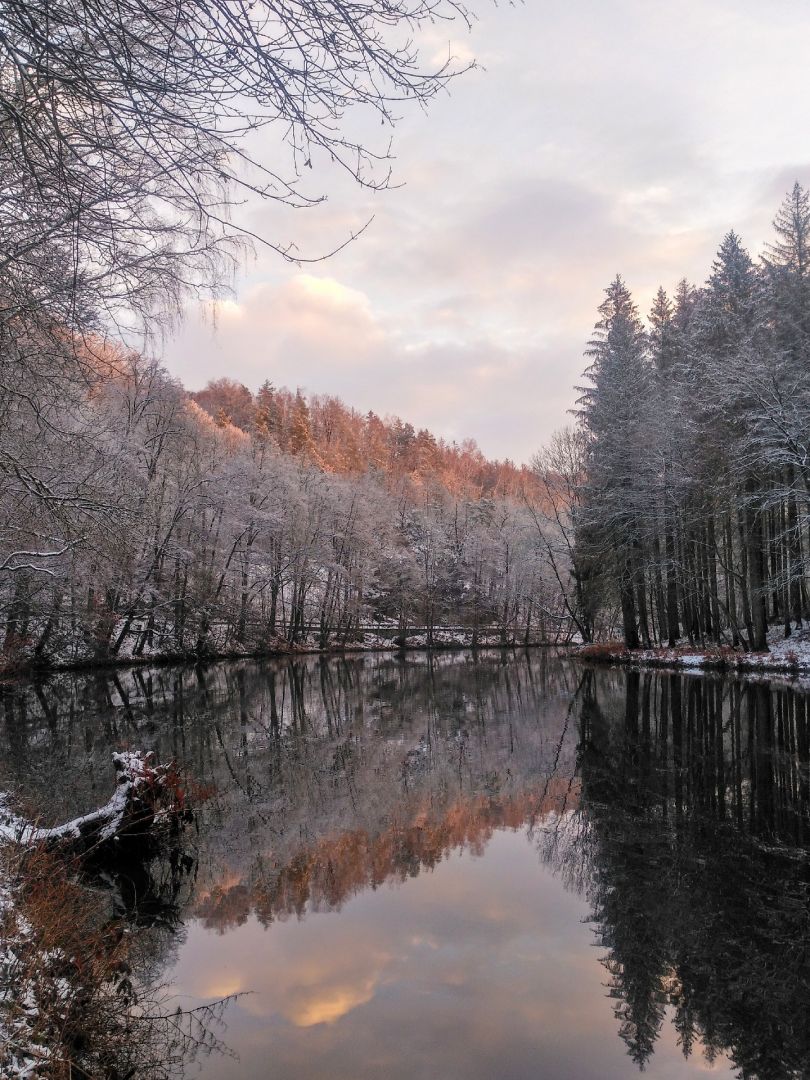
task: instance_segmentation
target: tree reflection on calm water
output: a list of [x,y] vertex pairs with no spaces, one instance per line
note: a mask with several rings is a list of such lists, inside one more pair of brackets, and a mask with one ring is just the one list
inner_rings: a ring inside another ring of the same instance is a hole
[[[650,1059],[669,1004],[685,1053],[697,1039],[711,1056],[727,1049],[745,1077],[804,1077],[810,1073],[810,944],[808,832],[808,711],[806,694],[783,685],[667,674],[589,674],[580,694],[582,815],[587,824],[577,855],[586,857],[585,885],[599,939],[608,950],[609,991],[632,1059],[642,1066]],[[574,857],[575,845],[562,857]]]
[[[406,883],[428,871],[431,919],[459,901],[442,899],[450,853],[483,856],[489,918],[514,918],[514,942],[537,939],[548,877],[548,871],[587,903],[605,971],[593,983],[608,1018],[611,1005],[630,1058],[657,1076],[691,1075],[693,1062],[765,1080],[810,1075],[808,945],[809,751],[807,693],[786,683],[588,668],[547,651],[223,664],[64,677],[4,692],[3,778],[59,818],[94,804],[111,749],[127,744],[173,757],[215,794],[202,813],[196,845],[196,885],[184,909],[191,940],[179,950],[188,964],[205,963],[207,933],[249,936],[252,951],[270,952],[284,922],[306,920],[301,933],[316,933],[316,912],[342,912],[330,928],[337,957],[342,926],[348,933],[351,905],[387,883]],[[334,1040],[356,1010],[370,1033],[385,993],[405,993],[391,953],[385,972],[359,975],[358,989],[341,991],[351,1010],[302,1005],[299,1016],[323,1017]],[[367,939],[395,940],[398,929],[384,918],[406,923],[419,891],[411,885],[381,896]],[[531,1054],[548,1053],[541,1027],[513,1033],[511,1076],[530,1075]],[[570,903],[565,955],[574,980],[585,978],[579,908]],[[487,871],[492,839],[506,830],[528,832],[531,844],[502,853]],[[493,971],[489,983],[477,976],[475,994],[509,998],[518,985]],[[667,1056],[656,1073],[664,1041],[677,1038],[688,1059],[677,1072]],[[509,907],[517,887],[538,890],[535,909]],[[570,1057],[548,1076],[592,1075]],[[481,896],[464,948],[477,948],[484,889]],[[347,1074],[361,1075],[359,1042],[347,1050]],[[441,945],[448,923],[422,929]],[[398,1006],[405,1024],[416,999],[404,997]],[[523,984],[508,1013],[515,1015],[528,992]],[[307,1061],[316,1069],[310,1023]],[[288,1032],[291,1076],[297,1044]],[[484,1039],[481,1024],[464,1038]],[[279,986],[294,975],[277,970]],[[582,1023],[588,1008],[582,983]]]

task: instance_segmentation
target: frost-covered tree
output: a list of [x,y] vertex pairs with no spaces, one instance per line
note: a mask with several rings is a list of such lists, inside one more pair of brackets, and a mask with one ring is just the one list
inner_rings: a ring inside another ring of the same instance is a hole
[[646,334],[630,292],[619,275],[606,289],[593,337],[586,352],[590,363],[584,374],[589,385],[580,388],[579,417],[587,436],[587,474],[580,527],[580,543],[586,548],[597,547],[613,558],[625,637],[629,646],[637,647],[642,637],[648,644],[650,636],[644,578],[645,536],[651,490],[648,473],[650,370],[647,354]]
[[585,508],[577,533],[576,556],[588,555],[610,567],[614,590],[621,601],[625,639],[630,646],[653,638],[673,645],[682,635],[695,645],[709,641],[766,649],[770,625],[778,623],[787,637],[807,619],[810,528],[807,509],[810,413],[808,237],[810,233],[810,198],[798,183],[784,201],[774,223],[776,238],[757,265],[733,230],[724,237],[705,286],[698,290],[682,280],[672,300],[660,289],[651,308],[646,336],[620,278],[610,286],[588,355],[587,386],[580,399],[579,419],[590,449],[581,494]]
[[[24,579],[61,571],[59,560],[105,526],[125,492],[105,486],[107,462],[99,459],[100,435],[87,403],[108,382],[130,377],[120,341],[154,346],[189,294],[219,295],[228,284],[241,253],[252,244],[264,244],[286,259],[321,257],[327,252],[298,252],[290,238],[253,235],[231,212],[246,200],[302,208],[321,201],[328,169],[338,168],[371,190],[388,186],[391,166],[390,136],[400,102],[428,103],[463,66],[448,60],[432,64],[419,48],[419,30],[440,20],[469,19],[456,0],[380,0],[234,4],[215,0],[170,0],[146,6],[135,0],[103,6],[86,0],[10,0],[0,6],[0,589],[25,592]],[[222,425],[244,422],[245,391],[217,418]],[[266,151],[270,134],[276,136],[275,153]]]

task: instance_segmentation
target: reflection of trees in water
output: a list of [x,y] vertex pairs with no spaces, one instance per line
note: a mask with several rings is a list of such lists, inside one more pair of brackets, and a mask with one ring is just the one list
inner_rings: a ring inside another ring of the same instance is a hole
[[300,846],[286,864],[259,859],[248,881],[218,882],[198,900],[195,912],[208,926],[222,930],[245,921],[252,911],[264,925],[293,916],[302,917],[307,910],[338,910],[347,899],[365,889],[417,876],[422,870],[435,868],[453,849],[465,849],[480,855],[496,829],[519,829],[534,820],[542,820],[551,815],[562,815],[577,804],[578,786],[564,777],[553,777],[541,788],[503,798],[491,795],[466,796],[440,808],[427,803],[418,808],[413,819],[396,821],[372,834],[367,829],[346,829]]
[[562,761],[555,764],[555,751],[575,680],[569,667],[525,657],[483,657],[476,663],[458,659],[443,664],[293,665],[287,679],[277,677],[256,722],[249,717],[241,745],[222,730],[221,745],[230,775],[218,828],[204,839],[210,859],[203,906],[208,921],[239,919],[252,908],[265,920],[319,906],[338,906],[351,893],[384,879],[413,873],[455,846],[479,844],[496,826],[525,823],[553,768],[574,771],[574,725]]
[[700,1042],[709,1058],[727,1050],[743,1076],[771,1080],[810,1075],[810,942],[808,832],[808,697],[787,687],[676,674],[589,673],[581,695],[582,825],[568,849],[558,843],[554,856],[564,869],[569,860],[580,878],[584,858],[589,863],[586,888],[598,937],[608,950],[606,963],[621,1033],[639,1066],[649,1060],[669,1005],[685,1052]]
[[[6,692],[1,700],[0,754],[7,779],[54,820],[78,813],[98,802],[98,788],[107,783],[110,753],[125,746],[154,750],[159,760],[175,757],[187,773],[217,793],[201,814],[192,875],[171,863],[144,867],[141,881],[130,871],[114,881],[119,918],[149,923],[136,937],[138,982],[152,993],[172,959],[177,922],[190,911],[221,931],[253,914],[264,924],[318,909],[338,909],[354,893],[434,867],[453,849],[480,851],[497,828],[518,828],[575,807],[579,788],[574,779],[576,730],[570,707],[579,673],[550,654],[498,653],[399,660],[393,657],[227,664],[201,668],[162,668],[58,678]],[[154,1055],[163,1033],[159,1020],[115,1049],[122,1060],[130,1050],[141,1074],[149,1075],[162,1055],[171,1065],[197,1049],[193,1015],[187,1039]]]
[[1,697],[0,753],[7,776],[62,818],[96,804],[107,783],[110,750],[129,744],[177,758],[192,775],[218,792],[205,813],[197,844],[199,883],[186,908],[221,930],[253,914],[265,922],[341,904],[355,892],[429,868],[455,847],[481,848],[495,828],[529,825],[537,829],[544,853],[568,886],[589,896],[622,1034],[636,1063],[648,1062],[669,1008],[685,1050],[701,1045],[709,1055],[728,1049],[744,1075],[765,1080],[810,1075],[810,993],[807,847],[810,823],[810,748],[807,695],[772,683],[614,670],[586,673],[546,652],[397,658],[386,656],[136,670],[105,675],[58,677],[39,687],[24,686]]
[[[7,769],[39,800],[50,801],[56,776],[70,776],[70,791],[61,792],[53,816],[80,811],[94,802],[95,773],[108,768],[108,753],[124,743],[155,750],[159,759],[176,757],[193,776],[219,793],[206,810],[198,851],[202,892],[270,889],[277,872],[343,833],[366,837],[370,850],[385,847],[381,837],[425,823],[440,830],[455,806],[476,807],[482,822],[500,806],[542,789],[552,771],[571,777],[575,761],[575,733],[568,712],[579,673],[546,651],[529,653],[438,654],[427,658],[382,656],[213,665],[205,669],[148,668],[90,676],[64,676],[5,696],[6,724],[2,729]],[[403,841],[403,860],[411,858]]]

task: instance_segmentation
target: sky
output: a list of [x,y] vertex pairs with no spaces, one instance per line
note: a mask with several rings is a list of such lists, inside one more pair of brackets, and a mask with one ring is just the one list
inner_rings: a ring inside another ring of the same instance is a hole
[[[807,48],[810,43],[810,6],[801,1],[683,0],[675,6],[627,0],[530,0],[516,5],[473,2],[478,18],[471,31],[444,23],[422,37],[425,58],[474,58],[482,66],[459,79],[424,112],[403,105],[394,134],[396,188],[375,194],[316,159],[309,190],[329,197],[314,209],[296,212],[251,204],[236,209],[234,220],[278,243],[295,241],[302,256],[328,253],[373,217],[363,235],[328,260],[292,266],[267,248],[248,258],[235,283],[232,297],[217,303],[190,302],[180,329],[164,348],[165,365],[192,390],[224,375],[255,389],[265,380],[312,394],[335,394],[359,410],[399,416],[450,440],[473,437],[488,456],[524,462],[570,419],[586,345],[605,286],[620,272],[645,313],[659,284],[671,291],[681,277],[704,282],[723,234],[734,227],[754,255],[760,253],[779,203],[796,179],[810,185],[810,144],[806,135]],[[266,132],[256,152],[268,165],[284,165],[284,148]],[[389,138],[369,124],[369,139]]]

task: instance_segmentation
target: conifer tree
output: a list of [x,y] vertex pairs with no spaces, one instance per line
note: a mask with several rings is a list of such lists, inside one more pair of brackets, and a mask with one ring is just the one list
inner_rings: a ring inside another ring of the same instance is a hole
[[769,624],[781,624],[787,637],[808,618],[808,553],[810,549],[810,323],[810,195],[797,183],[781,206],[774,223],[776,238],[756,265],[734,230],[724,236],[705,286],[698,290],[682,279],[671,300],[662,288],[655,294],[646,335],[621,277],[610,285],[587,353],[590,362],[577,411],[588,449],[585,479],[578,494],[576,555],[603,562],[620,603],[625,640],[629,646],[653,638],[674,645],[683,633],[692,644],[728,643],[758,650],[767,649]]
[[645,521],[650,490],[646,467],[650,428],[647,408],[651,384],[646,335],[635,305],[624,281],[618,275],[606,290],[593,337],[585,354],[591,362],[584,375],[590,385],[580,387],[579,416],[588,436],[588,476],[581,536],[586,545],[595,543],[611,552],[615,563],[625,642],[630,647],[638,647],[641,638],[649,645],[650,636],[643,568]]
[[776,360],[773,384],[764,398],[766,405],[764,423],[758,432],[756,451],[773,464],[784,504],[785,587],[787,592],[785,608],[785,634],[791,634],[791,616],[799,627],[808,613],[808,596],[804,581],[805,555],[800,507],[804,504],[808,483],[806,433],[810,424],[810,379],[807,374],[810,361],[810,193],[797,182],[782,204],[773,223],[777,239],[767,246],[763,259],[767,311],[776,351]]
[[797,182],[790,193],[784,200],[773,222],[776,239],[766,246],[763,262],[766,273],[766,284],[770,314],[779,346],[793,367],[806,362],[810,352],[810,193]]
[[[769,345],[763,316],[761,283],[753,262],[736,233],[730,231],[722,242],[696,314],[699,361],[697,370],[702,382],[697,421],[703,434],[698,450],[702,475],[720,480],[725,490],[733,487],[741,513],[740,530],[747,572],[748,596],[745,609],[750,609],[749,636],[752,647],[763,651],[767,646],[765,495],[761,464],[744,453],[754,405],[751,395],[752,379]],[[701,484],[705,494],[700,511],[706,527],[699,530],[700,542],[706,545],[710,574],[714,572],[716,552],[715,504],[709,484]],[[718,637],[717,589],[711,580],[701,585],[710,592],[712,611],[710,617],[712,636]]]
[[308,403],[302,392],[298,389],[294,402],[290,424],[289,445],[289,452],[295,456],[304,457],[314,461],[318,457],[312,435],[310,413]]
[[[666,637],[670,645],[674,647],[679,635],[675,532],[677,525],[677,507],[674,489],[673,462],[676,453],[675,444],[679,434],[678,331],[675,321],[675,310],[664,289],[659,287],[649,317],[649,346],[653,366],[655,442],[660,456],[659,467],[660,495],[657,508],[664,537],[664,549],[662,554],[659,532],[654,530],[653,538],[654,570],[661,640]],[[666,581],[666,595],[663,588],[662,572]]]

